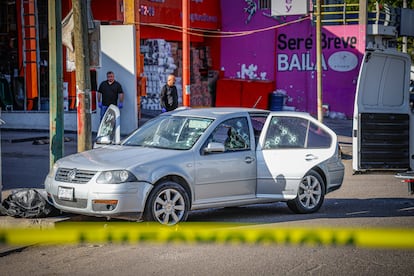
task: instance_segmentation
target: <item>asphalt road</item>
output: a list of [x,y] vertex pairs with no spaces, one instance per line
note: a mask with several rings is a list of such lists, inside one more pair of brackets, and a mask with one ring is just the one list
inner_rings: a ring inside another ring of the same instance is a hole
[[[0,274],[5,275],[113,275],[193,275],[414,275],[414,249],[361,248],[350,246],[243,245],[239,244],[161,244],[141,243],[137,244],[93,244],[46,246],[30,246],[0,257]],[[408,195],[407,188],[390,173],[353,175],[350,169],[351,160],[344,160],[347,168],[346,178],[342,189],[329,194],[323,207],[318,213],[309,215],[299,215],[291,213],[284,203],[275,204],[255,205],[236,208],[225,208],[191,212],[189,222],[229,222],[246,223],[276,228],[286,226],[312,228],[318,226],[330,228],[345,227],[368,228],[405,228],[414,229],[414,201],[413,196]],[[91,221],[88,217],[76,216],[68,219],[74,221]]]
[[[2,176],[3,190],[9,190],[21,188],[44,188],[44,180],[49,171],[50,161],[49,162],[50,146],[48,138],[50,132],[44,131],[28,131],[2,130],[1,137]],[[66,133],[64,136],[66,140],[64,143],[64,156],[77,152],[77,142],[75,133]]]
[[127,246],[123,245],[95,245],[71,246],[30,247],[20,252],[0,258],[0,270],[3,275],[130,275],[377,275],[412,275],[414,251],[366,249],[362,249],[345,247],[341,248],[325,247],[259,246],[224,245],[154,245],[140,244]]
[[[107,275],[111,274],[126,275],[288,275],[414,275],[414,249],[361,248],[350,246],[310,246],[201,244],[134,244],[130,245],[110,244],[83,244],[78,245],[44,246],[31,246],[0,257],[0,275],[71,275],[75,274],[90,275]],[[307,227],[312,228],[318,226],[329,227],[388,228],[392,227],[412,229],[414,234],[414,196],[408,194],[407,186],[394,177],[394,172],[383,172],[353,175],[351,165],[351,147],[348,137],[342,137],[342,148],[345,154],[346,176],[341,189],[327,195],[324,205],[318,213],[307,215],[293,214],[284,203],[256,205],[233,208],[222,208],[191,212],[188,219],[191,222],[229,222],[246,223],[271,227]],[[40,165],[43,153],[48,152],[48,145],[35,145],[31,142],[21,142],[20,146],[30,148],[35,147],[35,152],[15,156],[3,147],[3,170],[5,160],[12,160],[13,164]],[[42,164],[46,168],[30,170],[25,168],[17,172],[3,171],[3,182],[6,188],[8,176],[19,178],[21,174],[30,176],[30,181],[34,181],[33,173],[46,174],[48,167]],[[69,221],[85,220],[89,221],[94,219],[81,216],[67,217]],[[72,141],[64,143],[66,152],[71,150]],[[43,176],[38,178],[36,185],[42,182]],[[24,186],[27,182],[19,184]]]

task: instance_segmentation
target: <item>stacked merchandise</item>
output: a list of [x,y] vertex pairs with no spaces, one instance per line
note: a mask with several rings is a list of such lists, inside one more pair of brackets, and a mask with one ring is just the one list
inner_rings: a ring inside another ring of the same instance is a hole
[[[160,92],[163,85],[165,85],[169,74],[174,74],[176,77],[176,86],[178,91],[179,101],[179,105],[182,105],[182,50],[178,48],[178,42],[168,42],[163,39],[147,39],[141,46],[141,52],[144,56],[144,75],[147,79],[146,90],[147,95],[142,97],[141,102],[141,106],[142,110],[152,110],[157,111],[161,110],[160,105]],[[213,105],[208,87],[208,68],[211,67],[212,62],[208,47],[198,47],[200,48],[191,47],[190,62],[190,80],[191,84],[190,89],[190,105],[193,107],[204,107]]]
[[208,48],[204,47],[202,48],[191,48],[191,102],[191,106],[202,107],[211,106],[211,96],[208,90],[208,57],[209,55]]
[[[162,39],[147,39],[141,46],[141,52],[144,56],[144,75],[147,79],[147,86],[146,88],[147,96],[142,97],[141,102],[143,110],[161,110],[160,103],[160,93],[162,86],[166,84],[167,80],[169,74],[175,74],[177,66],[174,62],[173,54],[176,55],[178,46],[176,44],[167,42]],[[179,105],[182,101],[182,85],[180,77],[176,77],[176,83],[179,99]]]
[[[212,106],[212,100],[211,95],[208,88],[208,68],[210,68],[212,63],[208,47],[191,47],[190,51],[190,103],[191,107],[207,107]],[[177,62],[178,68],[177,67],[179,76],[182,76],[182,51],[181,49],[177,51],[177,55],[173,54],[174,58]]]

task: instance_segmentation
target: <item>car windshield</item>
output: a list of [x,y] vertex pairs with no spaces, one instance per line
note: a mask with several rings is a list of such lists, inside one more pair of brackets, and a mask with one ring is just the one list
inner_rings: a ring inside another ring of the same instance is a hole
[[129,146],[135,146],[152,147],[169,149],[186,150],[192,148],[201,135],[202,135],[213,120],[208,118],[187,117],[181,116],[167,116],[159,116],[149,121],[125,139],[122,145]]

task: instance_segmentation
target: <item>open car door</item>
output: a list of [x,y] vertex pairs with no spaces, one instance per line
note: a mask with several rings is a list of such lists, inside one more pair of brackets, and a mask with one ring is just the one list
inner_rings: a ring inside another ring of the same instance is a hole
[[327,127],[309,115],[304,113],[280,112],[272,112],[269,115],[262,131],[257,149],[257,197],[284,199],[291,199],[296,197],[300,181],[310,169],[331,158],[335,153],[337,149],[337,137],[335,133]]
[[354,172],[378,170],[403,170],[414,169],[414,128],[413,113],[410,107],[410,94],[409,90],[410,80],[410,57],[406,54],[399,52],[394,49],[385,49],[381,50],[367,50],[361,65],[356,92],[353,119],[353,168]]
[[107,110],[103,117],[101,122],[97,133],[97,137],[95,141],[94,148],[110,144],[120,144],[120,111],[118,107],[114,105],[110,105]]

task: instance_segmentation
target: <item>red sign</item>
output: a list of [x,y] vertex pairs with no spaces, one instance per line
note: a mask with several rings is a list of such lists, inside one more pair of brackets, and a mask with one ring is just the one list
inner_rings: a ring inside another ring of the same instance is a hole
[[[136,8],[139,9],[140,17],[140,22],[145,23],[153,23],[180,26],[182,25],[182,0],[143,0],[141,1],[137,1]],[[219,0],[190,0],[190,28],[213,29],[218,29],[220,5]]]

